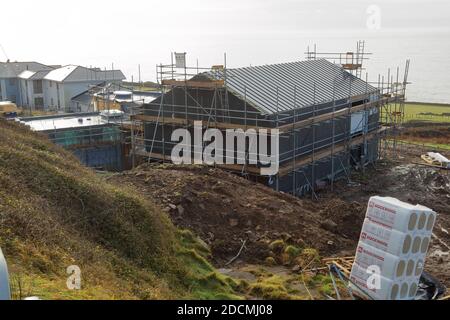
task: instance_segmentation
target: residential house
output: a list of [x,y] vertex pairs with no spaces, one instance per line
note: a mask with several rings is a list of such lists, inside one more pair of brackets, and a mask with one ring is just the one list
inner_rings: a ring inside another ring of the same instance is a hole
[[126,78],[120,70],[107,70],[103,71],[97,68],[89,68],[73,65],[69,65],[46,72],[40,71],[32,74],[29,72],[23,72],[20,76],[21,82],[24,88],[22,91],[25,97],[22,106],[38,109],[53,111],[78,111],[76,110],[71,110],[72,102],[72,98],[77,96],[102,83],[108,82],[113,83],[120,83]]
[[40,71],[51,70],[55,68],[53,66],[49,66],[36,62],[8,62],[0,62],[0,101],[10,101],[15,103],[20,106],[22,103],[21,89],[20,86],[19,75],[25,71],[33,72]]
[[32,109],[37,110],[44,110],[44,93],[43,78],[52,70],[36,71],[37,72],[27,70],[22,72],[19,76],[19,89],[21,100],[21,106]]

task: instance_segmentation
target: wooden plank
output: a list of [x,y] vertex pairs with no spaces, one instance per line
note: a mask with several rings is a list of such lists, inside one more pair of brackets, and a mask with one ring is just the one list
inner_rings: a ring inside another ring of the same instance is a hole
[[153,153],[147,152],[144,148],[140,148],[135,150],[135,154],[140,156],[153,158],[156,159],[162,160],[171,161],[171,160],[170,156],[164,156],[161,154],[157,153]]
[[157,122],[167,124],[174,124],[185,125],[187,124],[192,125],[194,124],[194,120],[188,120],[180,118],[174,118],[153,116],[145,115],[133,115],[135,116],[131,116],[132,120],[139,120],[145,122]]
[[[136,115],[131,117],[134,119],[139,120],[146,122],[157,122],[166,124],[189,125],[194,125],[194,121],[201,121],[203,127],[207,127],[207,122],[205,121],[189,119],[176,118],[172,118],[166,117],[163,119],[162,117],[145,115]],[[210,121],[207,128],[230,129],[243,129],[241,130],[250,129],[265,129],[269,130],[273,128],[266,127],[247,125],[247,126],[240,124],[236,124],[225,122],[220,122]]]
[[450,169],[445,167],[434,165],[428,164],[426,163],[414,162],[414,161],[410,163],[412,163],[418,165],[429,167],[442,170],[450,170]]
[[[349,108],[342,109],[337,111],[320,115],[303,120],[301,120],[293,124],[292,123],[284,125],[278,127],[281,133],[289,133],[293,128],[297,129],[310,126],[322,122],[327,121],[340,116],[343,116],[361,111],[367,108],[371,108],[378,105],[395,101],[396,98],[390,97],[392,98],[385,97],[379,101],[375,101],[360,105]],[[219,122],[211,121],[208,127],[212,128],[227,129],[265,129],[270,130],[270,127],[255,126],[249,125],[245,126],[241,124],[236,124],[225,122]],[[171,124],[192,125],[197,120],[177,118],[172,118],[164,117],[164,123]],[[132,119],[151,122],[163,122],[161,117],[142,115],[132,116]]]
[[224,85],[224,80],[199,81],[187,80],[188,81],[180,80],[162,80],[162,85],[167,86],[189,87],[194,88],[204,88],[209,89],[223,87]]
[[352,114],[363,110],[367,108],[368,109],[388,102],[389,100],[388,98],[384,98],[379,101],[375,101],[356,106],[349,108],[345,108],[337,111],[324,114],[320,115],[296,122],[297,123],[283,125],[279,127],[280,132],[287,132],[291,131],[294,126],[296,130],[297,129],[310,126],[321,122],[330,120],[337,117],[347,115],[348,113]]
[[[224,164],[220,165],[217,165],[215,166],[224,169],[238,172],[242,172],[244,168],[244,165],[230,164]],[[260,175],[261,171],[261,169],[253,165],[246,165],[245,168],[244,172],[251,173],[256,175]]]
[[351,270],[343,266],[338,262],[334,261],[333,263],[340,269],[342,270],[340,271],[343,271],[345,275],[349,278],[351,273]]
[[[162,154],[158,153],[152,153],[148,152],[143,148],[141,148],[137,150],[136,149],[135,154],[140,156],[154,158],[154,159],[163,160],[170,162],[171,162],[171,156],[163,156]],[[233,171],[242,172],[244,165],[232,164],[217,164],[215,167]],[[246,165],[246,172],[258,175],[260,174],[260,168],[257,167],[252,165]],[[210,166],[214,167],[214,165]]]
[[[294,124],[295,128],[299,128],[312,125],[321,122],[330,120],[337,117],[346,115],[346,114],[350,113],[350,114],[365,110],[370,108],[377,107],[386,103],[390,103],[398,99],[395,97],[385,97],[378,101],[374,101],[370,102],[360,105],[349,108],[345,108],[334,112],[324,114],[304,120],[302,120]],[[287,132],[292,129],[293,124],[287,124],[280,127],[279,126],[280,132]]]
[[342,65],[344,69],[349,70],[356,70],[362,67],[362,64],[344,64]]
[[353,263],[353,262],[355,258],[355,256],[349,256],[347,257],[339,257],[325,258],[321,260],[324,262],[329,262],[337,260],[346,260],[352,263]]
[[[358,145],[364,142],[364,140],[370,139],[374,136],[384,131],[386,129],[381,129],[377,131],[366,135],[365,135],[354,138],[351,141],[350,146]],[[298,157],[295,160],[295,168],[301,167],[306,165],[312,163],[312,154]],[[314,154],[314,162],[331,156],[331,151],[332,145],[326,148],[319,151]],[[293,171],[293,165],[294,160],[293,160],[281,166],[279,172],[279,176],[284,176],[289,173]],[[345,150],[347,144],[345,141],[334,145],[334,155]]]
[[[312,154],[305,156],[300,156],[295,159],[295,169],[309,164],[313,162]],[[358,145],[364,142],[365,139],[369,139],[385,130],[386,129],[381,129],[376,132],[363,136],[360,136],[351,140],[350,146]],[[314,161],[318,161],[325,158],[331,156],[331,146],[327,147],[314,154]],[[278,175],[283,177],[293,171],[293,160],[285,164],[280,167]],[[347,143],[346,142],[342,142],[335,145],[333,150],[334,154],[336,154],[345,151]],[[223,167],[230,170],[238,171],[242,171],[243,165],[218,165],[218,167]],[[247,165],[247,172],[254,173],[260,175],[260,168],[255,166]],[[139,117],[145,119],[150,116],[139,115]],[[143,156],[150,156],[155,158],[162,159],[152,155],[146,154]],[[170,161],[170,156],[164,160]],[[152,117],[153,119],[158,117]],[[181,119],[181,120],[185,121],[185,119]],[[181,124],[177,122],[176,124]]]

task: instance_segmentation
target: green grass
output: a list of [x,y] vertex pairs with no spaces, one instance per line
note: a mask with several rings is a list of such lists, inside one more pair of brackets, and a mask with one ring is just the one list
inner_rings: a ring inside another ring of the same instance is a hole
[[[418,121],[441,122],[450,122],[450,109],[450,105],[429,104],[425,104],[407,103],[405,106],[405,121]],[[449,114],[449,115],[443,117],[443,114]]]
[[187,230],[183,230],[178,232],[179,237],[181,244],[177,251],[177,255],[189,268],[185,283],[194,298],[198,299],[211,300],[221,299],[228,300],[233,300],[242,299],[235,292],[240,290],[242,283],[229,277],[223,275],[217,272],[211,264],[207,260],[211,253],[208,248],[202,246],[193,234]]
[[123,82],[123,86],[131,90],[142,91],[147,91],[149,92],[158,91],[160,90],[158,84],[153,82],[134,83],[130,82]]

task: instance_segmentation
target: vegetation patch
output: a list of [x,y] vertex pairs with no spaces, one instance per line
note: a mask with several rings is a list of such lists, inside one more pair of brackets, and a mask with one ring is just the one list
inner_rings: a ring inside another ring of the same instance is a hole
[[406,103],[405,106],[405,121],[415,121],[438,122],[450,122],[450,105],[440,104],[413,103],[412,103]]
[[[0,121],[0,245],[7,259],[12,276],[14,297],[37,296],[46,299],[153,299],[182,298],[193,299],[238,298],[235,291],[241,284],[219,274],[207,261],[209,255],[208,248],[189,232],[177,230],[163,211],[150,200],[141,196],[130,186],[118,186],[110,184],[90,170],[82,166],[74,156],[18,123]],[[81,269],[82,289],[78,290],[67,290],[67,266],[77,265]]]

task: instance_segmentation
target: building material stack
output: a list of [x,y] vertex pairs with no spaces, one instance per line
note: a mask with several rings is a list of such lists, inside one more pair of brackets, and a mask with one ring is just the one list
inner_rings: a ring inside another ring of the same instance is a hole
[[350,278],[356,289],[363,291],[373,299],[382,300],[413,300],[417,292],[420,278],[422,274],[427,253],[436,219],[436,213],[427,207],[405,203],[391,197],[372,197],[369,201],[367,212]]

